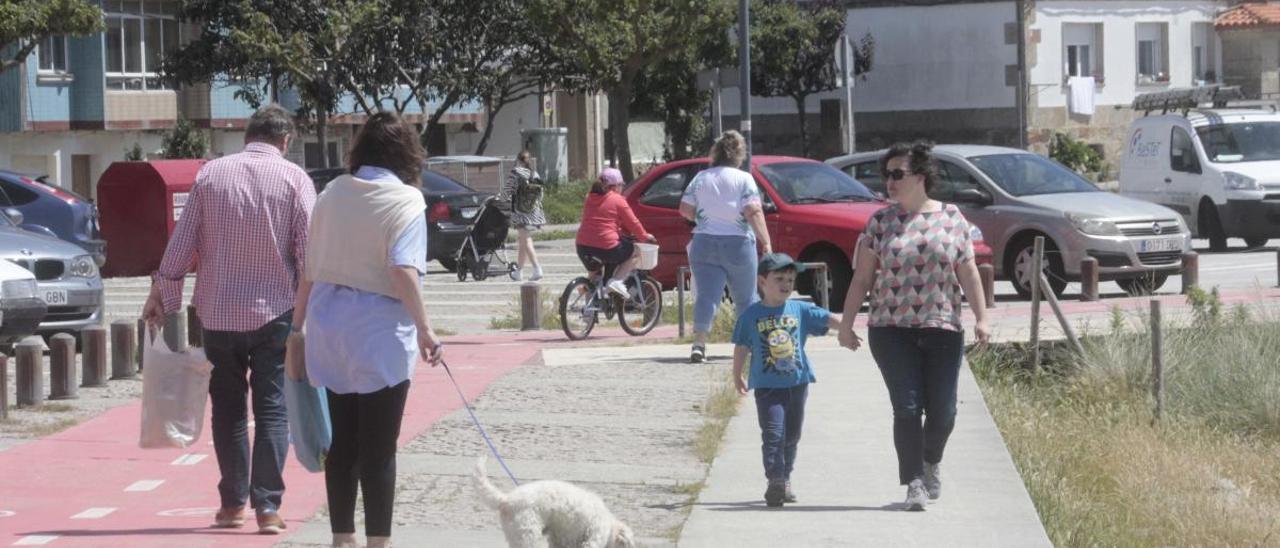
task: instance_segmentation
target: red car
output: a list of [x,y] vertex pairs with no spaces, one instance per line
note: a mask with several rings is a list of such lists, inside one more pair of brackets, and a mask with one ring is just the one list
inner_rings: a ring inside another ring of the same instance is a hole
[[[801,261],[826,262],[832,281],[830,297],[833,310],[841,307],[852,277],[851,257],[854,245],[872,214],[888,204],[846,173],[820,162],[803,158],[779,156],[752,156],[751,171],[761,191],[766,220],[774,251],[787,253]],[[624,190],[624,194],[643,226],[659,240],[660,261],[652,273],[666,289],[675,287],[678,268],[688,264],[686,247],[690,241],[692,226],[677,211],[684,189],[697,173],[710,166],[706,157],[668,163],[654,168]],[[979,263],[991,263],[991,250],[982,241],[979,233],[974,244]],[[813,295],[815,287],[811,281],[803,279],[796,283],[801,292]]]

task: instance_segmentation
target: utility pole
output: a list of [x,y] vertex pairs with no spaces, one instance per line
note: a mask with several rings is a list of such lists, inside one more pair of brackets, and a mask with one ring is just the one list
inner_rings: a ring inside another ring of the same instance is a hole
[[852,65],[853,61],[850,50],[851,46],[850,40],[847,34],[842,33],[840,41],[840,58],[845,95],[845,120],[847,153],[851,154],[856,151],[856,139],[853,103],[854,70]]
[[1016,108],[1018,120],[1018,147],[1025,150],[1027,145],[1028,84],[1026,50],[1026,0],[1015,0],[1017,28],[1017,71]]
[[720,77],[721,69],[718,67],[713,70],[714,78],[714,82],[711,87],[713,94],[713,102],[712,106],[713,112],[713,135],[718,139],[723,132],[722,117],[723,115],[721,101],[721,92]]
[[740,95],[740,111],[741,117],[740,128],[745,140],[747,154],[744,164],[744,169],[750,173],[752,149],[751,94],[750,75],[750,37],[749,33],[750,21],[749,0],[739,0],[739,39],[740,79],[739,85]]

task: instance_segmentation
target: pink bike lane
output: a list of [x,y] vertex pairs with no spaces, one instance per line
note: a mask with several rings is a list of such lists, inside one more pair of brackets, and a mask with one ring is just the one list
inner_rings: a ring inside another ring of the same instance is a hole
[[[325,504],[323,474],[306,472],[290,454],[284,474],[287,487],[281,512],[290,528],[283,536],[259,536],[251,515],[243,529],[210,529],[218,502],[216,486],[219,476],[209,432],[208,417],[199,442],[185,449],[138,449],[139,401],[115,408],[67,430],[0,452],[0,546],[269,546],[284,539]],[[520,366],[541,363],[541,348],[567,344],[560,332],[530,332],[504,335],[446,338],[446,361],[469,402],[479,395],[494,381]],[[399,441],[402,445],[429,429],[436,421],[463,406],[443,369],[420,366],[415,375]],[[605,343],[628,338],[615,328],[602,330],[588,342]],[[674,336],[674,329],[661,329],[653,336]]]

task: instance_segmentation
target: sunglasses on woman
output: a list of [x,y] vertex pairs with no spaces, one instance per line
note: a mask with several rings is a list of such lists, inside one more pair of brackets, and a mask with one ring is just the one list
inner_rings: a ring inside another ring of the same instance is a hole
[[884,175],[887,178],[897,181],[904,179],[906,176],[914,174],[913,172],[909,172],[902,169],[896,169],[894,170],[885,172]]

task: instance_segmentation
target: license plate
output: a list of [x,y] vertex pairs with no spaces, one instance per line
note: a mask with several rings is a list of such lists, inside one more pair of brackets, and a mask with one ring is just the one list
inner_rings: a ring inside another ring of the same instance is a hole
[[470,219],[475,217],[477,213],[479,208],[475,207],[466,207],[461,209],[461,214],[462,218],[466,219]]
[[63,306],[68,304],[68,292],[65,290],[46,290],[41,292],[44,301],[47,306]]
[[1162,239],[1147,239],[1138,241],[1138,252],[1157,252],[1178,251],[1182,249],[1182,238],[1166,238]]

